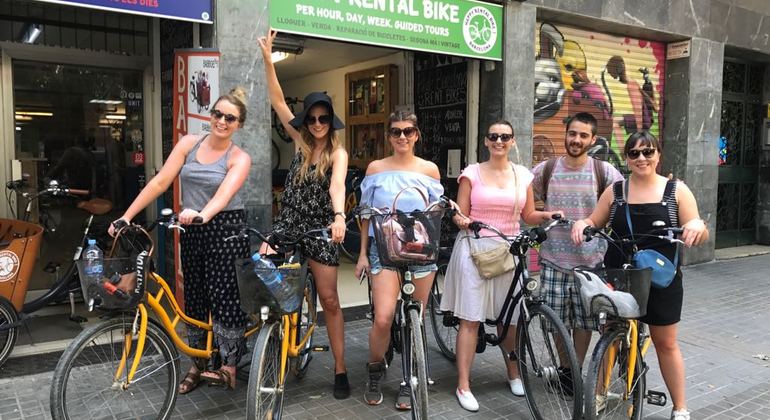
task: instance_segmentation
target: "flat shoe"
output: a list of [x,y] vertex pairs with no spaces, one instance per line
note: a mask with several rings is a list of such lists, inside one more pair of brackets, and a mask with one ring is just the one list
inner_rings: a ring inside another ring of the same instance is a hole
[[[206,371],[202,372],[201,376],[201,380],[206,381],[210,387],[211,386],[223,387],[227,390],[235,390],[235,383],[232,378],[229,372],[223,369],[220,369],[212,371]],[[207,374],[215,375],[214,377],[204,376]]]
[[190,392],[197,388],[201,381],[201,376],[200,371],[196,373],[188,372],[184,378],[180,383],[178,387],[178,394],[185,394]]
[[479,409],[479,404],[470,390],[466,391],[456,388],[456,396],[461,407],[466,410],[473,412],[477,412]]
[[524,396],[525,394],[523,384],[520,378],[517,378],[513,379],[509,379],[509,383],[510,389],[513,395],[518,396]]

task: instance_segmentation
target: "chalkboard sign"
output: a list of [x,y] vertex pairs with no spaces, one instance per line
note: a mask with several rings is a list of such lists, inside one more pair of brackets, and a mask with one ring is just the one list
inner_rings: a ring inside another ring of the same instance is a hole
[[[466,164],[465,154],[467,134],[467,61],[458,57],[416,53],[414,60],[415,75],[414,80],[414,93],[415,109],[422,137],[417,144],[417,153],[420,157],[434,162],[438,165],[446,195],[453,199],[457,197],[458,182],[456,178],[447,178],[447,158],[449,150],[460,150],[460,165],[464,168]],[[456,227],[445,219],[446,223],[442,223],[442,246],[450,245],[456,233]]]
[[415,109],[423,139],[418,144],[418,155],[437,164],[442,175],[442,182],[447,192],[456,192],[457,184],[456,179],[446,179],[447,171],[447,151],[453,149],[461,150],[461,165],[465,166],[465,154],[467,134],[467,63],[462,58],[429,54],[415,54],[415,90],[414,95]]

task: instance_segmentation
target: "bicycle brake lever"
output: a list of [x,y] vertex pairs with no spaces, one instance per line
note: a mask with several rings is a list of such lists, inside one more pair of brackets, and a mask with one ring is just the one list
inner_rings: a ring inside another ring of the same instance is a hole
[[179,225],[175,224],[169,224],[168,227],[168,229],[177,229],[181,231],[182,233],[186,232],[186,229]]

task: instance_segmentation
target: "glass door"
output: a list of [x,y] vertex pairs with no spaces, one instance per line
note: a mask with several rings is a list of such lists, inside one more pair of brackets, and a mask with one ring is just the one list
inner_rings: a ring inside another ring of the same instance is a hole
[[[65,270],[80,239],[89,213],[81,208],[84,200],[96,200],[104,207],[112,207],[108,213],[96,216],[92,232],[103,248],[107,248],[106,225],[123,212],[144,185],[143,72],[135,70],[125,70],[14,60],[12,64],[13,78],[13,99],[15,130],[15,158],[19,160],[30,191],[41,190],[53,179],[70,188],[90,190],[88,197],[46,197],[38,202],[31,220],[42,223],[46,228],[38,266],[30,288],[48,288],[58,266]],[[25,200],[20,198],[18,217],[22,216]]]

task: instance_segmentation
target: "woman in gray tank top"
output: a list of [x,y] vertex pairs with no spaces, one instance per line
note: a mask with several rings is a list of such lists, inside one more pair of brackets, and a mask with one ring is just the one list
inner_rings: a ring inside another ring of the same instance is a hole
[[[236,233],[231,225],[243,224],[245,218],[243,202],[239,192],[247,178],[251,164],[249,155],[233,143],[232,137],[242,126],[246,116],[246,98],[242,89],[237,88],[219,98],[211,108],[210,133],[186,135],[177,142],[159,173],[150,180],[121,218],[128,222],[169,188],[176,177],[180,177],[182,200],[179,221],[187,227],[181,235],[181,260],[184,277],[184,297],[185,311],[188,316],[203,321],[211,314],[213,321],[213,328],[223,365],[217,370],[206,370],[206,360],[193,358],[193,363],[184,379],[179,385],[179,392],[183,394],[192,391],[203,380],[232,389],[236,382],[235,368],[243,352],[243,336],[247,319],[240,306],[234,263],[237,258],[246,258],[249,253],[248,239],[223,240]],[[205,348],[206,331],[188,325],[188,342],[193,348]],[[202,218],[202,224],[192,224],[196,217]],[[110,226],[110,235],[114,234],[114,228]]]
[[302,111],[295,116],[286,103],[271,58],[272,44],[277,32],[271,31],[267,37],[260,37],[258,41],[263,55],[271,103],[283,126],[294,142],[296,155],[292,161],[282,198],[282,209],[276,226],[290,232],[302,233],[310,229],[331,228],[332,244],[306,238],[301,241],[303,254],[309,257],[309,263],[324,312],[331,349],[335,360],[335,374],[334,397],[338,399],[346,398],[351,394],[344,359],[344,323],[337,291],[337,267],[339,263],[338,245],[345,237],[345,215],[344,210],[345,188],[344,181],[347,170],[348,156],[335,131],[345,126],[334,113],[331,98],[323,92],[313,92],[305,97]]

